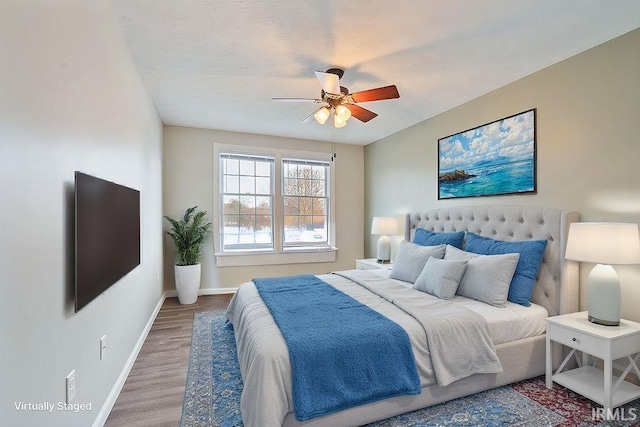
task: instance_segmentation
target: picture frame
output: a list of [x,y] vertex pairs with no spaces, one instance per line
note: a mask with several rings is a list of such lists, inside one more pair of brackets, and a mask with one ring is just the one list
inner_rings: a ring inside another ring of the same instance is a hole
[[536,109],[534,108],[460,132],[438,139],[438,200],[447,199],[522,194],[533,194],[537,193],[536,154]]

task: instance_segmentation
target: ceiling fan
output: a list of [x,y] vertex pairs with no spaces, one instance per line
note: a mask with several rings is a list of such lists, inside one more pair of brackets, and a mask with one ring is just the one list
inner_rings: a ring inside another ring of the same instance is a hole
[[316,71],[315,74],[319,81],[322,88],[319,98],[272,98],[272,101],[281,102],[310,102],[324,105],[316,110],[304,119],[303,123],[309,121],[313,118],[320,124],[324,124],[329,117],[333,116],[334,127],[339,128],[345,126],[348,119],[352,116],[363,122],[367,122],[379,115],[360,106],[359,103],[398,98],[400,96],[396,86],[392,85],[367,90],[353,93],[349,93],[348,87],[340,86],[340,79],[344,75],[344,70],[337,68],[331,68],[324,72]]

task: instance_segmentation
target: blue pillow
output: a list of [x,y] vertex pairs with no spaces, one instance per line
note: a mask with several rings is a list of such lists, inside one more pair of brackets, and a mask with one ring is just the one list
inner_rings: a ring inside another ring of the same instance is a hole
[[547,243],[547,240],[536,240],[507,242],[488,238],[468,232],[465,250],[469,252],[480,254],[489,255],[512,253],[519,253],[520,255],[510,286],[508,296],[508,300],[526,307],[531,305],[530,300],[533,290],[538,272]]
[[461,231],[459,232],[439,233],[426,230],[427,229],[417,228],[414,236],[413,243],[424,246],[435,246],[443,244],[447,244],[455,247],[462,250],[462,248],[465,232]]

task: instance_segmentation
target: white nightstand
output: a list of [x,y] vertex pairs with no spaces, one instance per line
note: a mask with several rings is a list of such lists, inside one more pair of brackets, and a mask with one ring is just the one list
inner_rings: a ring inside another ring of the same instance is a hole
[[392,266],[392,263],[385,264],[377,263],[377,261],[374,257],[369,259],[358,259],[355,261],[357,270],[365,270],[380,269],[384,269],[391,270]]
[[[634,400],[640,397],[640,387],[623,380],[632,370],[640,377],[640,323],[621,319],[619,326],[604,326],[588,322],[586,311],[547,318],[546,351],[546,386],[551,389],[554,381],[602,405],[606,414],[610,413],[612,409]],[[552,341],[560,343],[572,349],[556,371],[552,371]],[[626,357],[628,365],[619,378],[612,375],[612,361]],[[596,368],[595,363],[589,364],[589,354],[603,360],[604,370]],[[573,356],[577,360],[578,368],[562,372],[563,368]],[[582,352],[582,358],[577,357],[576,351]]]

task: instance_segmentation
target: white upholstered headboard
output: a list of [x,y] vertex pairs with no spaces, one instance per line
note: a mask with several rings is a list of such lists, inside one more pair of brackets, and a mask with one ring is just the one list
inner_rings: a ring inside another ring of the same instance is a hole
[[569,223],[579,221],[579,214],[555,209],[517,206],[467,206],[435,209],[407,215],[405,229],[405,240],[410,241],[415,228],[423,228],[431,231],[440,232],[469,231],[490,238],[507,241],[537,239],[546,239],[548,242],[532,297],[533,302],[546,308],[551,316],[578,311],[579,307],[579,275],[577,262],[564,260]]

